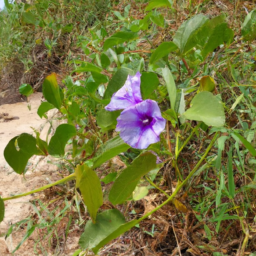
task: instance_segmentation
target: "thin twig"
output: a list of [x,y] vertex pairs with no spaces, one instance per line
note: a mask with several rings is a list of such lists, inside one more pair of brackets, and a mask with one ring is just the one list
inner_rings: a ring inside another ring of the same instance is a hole
[[174,227],[173,220],[171,219],[173,231],[176,241],[178,250],[180,256],[182,256],[180,247],[177,236],[176,237],[176,233]]
[[189,67],[185,59],[183,58],[182,60],[190,76],[192,73],[192,72]]

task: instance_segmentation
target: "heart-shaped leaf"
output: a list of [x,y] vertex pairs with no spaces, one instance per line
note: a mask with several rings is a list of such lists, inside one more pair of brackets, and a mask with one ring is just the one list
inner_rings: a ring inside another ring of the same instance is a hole
[[219,127],[224,125],[225,123],[225,118],[224,109],[222,104],[218,97],[213,95],[212,93],[206,91],[198,93],[191,102],[191,108],[188,109],[183,115],[186,119],[200,121],[202,121],[209,126],[214,126]]
[[98,245],[99,243],[107,237],[114,231],[118,228],[123,224],[125,223],[125,219],[123,215],[117,210],[115,209],[111,209],[98,214],[96,219],[96,223],[94,225],[91,220],[87,221],[84,232],[81,236],[79,242],[80,247],[84,249],[91,249]]
[[36,140],[32,135],[25,133],[24,133],[19,136],[15,137],[9,141],[4,151],[4,156],[7,162],[13,169],[16,173],[21,174],[23,173],[27,164],[29,159],[34,155],[39,155],[43,153],[37,148],[37,145]]
[[[196,40],[198,37],[198,33],[200,33],[203,27],[209,19],[204,15],[202,14],[198,14],[183,23],[182,24],[179,28],[174,36],[173,41],[176,44],[180,50],[182,54],[184,54],[192,48],[198,43],[198,40]],[[206,37],[208,33],[204,33],[204,37]]]

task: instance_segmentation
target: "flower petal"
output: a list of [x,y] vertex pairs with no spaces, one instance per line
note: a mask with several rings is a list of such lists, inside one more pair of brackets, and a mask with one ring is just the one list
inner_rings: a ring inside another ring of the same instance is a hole
[[158,142],[160,139],[158,135],[156,135],[154,131],[149,127],[145,128],[140,135],[140,137],[135,147],[136,148],[141,149],[145,149],[151,144]]
[[158,105],[155,101],[151,100],[146,100],[141,103],[142,104],[138,104],[137,103],[136,108],[141,115],[145,114],[145,115],[153,117],[155,120],[156,121],[152,124],[152,128],[155,133],[159,136],[164,129],[166,124],[166,120],[162,117],[161,112]]
[[159,136],[162,132],[164,129],[166,124],[166,120],[165,119],[161,117],[157,117],[155,122],[152,126],[153,131]]
[[[120,131],[120,135],[123,140],[128,144],[134,148],[143,149],[147,148],[151,144],[158,142],[160,133],[164,130],[166,121],[162,118],[160,110],[156,102],[151,100],[146,100],[131,107],[124,110],[117,119],[116,131]],[[150,119],[151,121],[148,123],[143,122]]]
[[138,103],[142,102],[142,98],[140,90],[140,84],[141,82],[140,77],[141,75],[138,71],[135,76],[131,76],[129,74],[128,77],[123,87],[118,90],[112,97],[110,103],[104,108],[109,111],[114,111],[127,108],[133,106]]

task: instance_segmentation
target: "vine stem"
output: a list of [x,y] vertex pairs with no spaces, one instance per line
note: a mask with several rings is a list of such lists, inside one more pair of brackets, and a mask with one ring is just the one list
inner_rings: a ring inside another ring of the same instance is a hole
[[137,220],[135,225],[148,217],[168,203],[174,199],[174,198],[180,190],[189,180],[198,169],[206,157],[213,146],[219,134],[220,133],[216,133],[214,137],[210,143],[201,159],[198,162],[191,172],[189,174],[185,180],[179,185],[177,187],[170,197],[165,201],[150,212],[146,214],[139,219]]
[[145,175],[146,180],[154,187],[160,191],[162,193],[168,198],[169,198],[169,196],[165,191],[158,187],[155,183],[150,180],[150,178],[149,178],[146,176]]
[[177,153],[176,156],[176,160],[183,149],[185,147],[192,137],[196,130],[200,127],[201,123],[200,121],[197,126],[195,126],[189,136],[184,143],[180,148]]
[[54,186],[57,185],[64,183],[65,183],[76,178],[75,173],[72,174],[62,179],[57,181],[57,182],[49,184],[34,190],[30,191],[26,193],[21,194],[10,197],[4,198],[1,199],[4,201],[11,200],[26,196],[31,194],[40,192],[46,189]]

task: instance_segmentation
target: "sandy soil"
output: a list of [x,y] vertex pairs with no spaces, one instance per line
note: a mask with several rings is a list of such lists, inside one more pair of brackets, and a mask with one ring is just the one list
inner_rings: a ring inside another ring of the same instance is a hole
[[[40,93],[36,93],[32,95],[29,100],[29,103],[25,102],[21,102],[13,104],[6,104],[0,106],[0,114],[5,114],[7,119],[1,118],[0,121],[0,166],[6,165],[3,154],[4,149],[8,142],[14,137],[24,132],[28,133],[32,132],[31,127],[37,128],[46,121],[43,121],[37,114],[37,110],[41,102],[42,94]],[[28,109],[28,103],[31,107],[31,110]]]
[[[28,108],[28,102],[23,102],[12,104],[8,104],[0,106],[0,194],[3,198],[13,195],[26,192],[50,183],[58,180],[57,169],[56,165],[48,164],[49,157],[43,159],[40,156],[32,157],[30,164],[29,170],[24,177],[14,173],[5,161],[3,154],[4,149],[8,142],[14,137],[24,132],[31,133],[33,132],[32,127],[38,130],[42,130],[41,135],[42,139],[45,139],[48,128],[45,119],[41,119],[37,114],[37,110],[42,98],[42,93],[34,93],[29,100],[30,110]],[[10,255],[21,256],[31,256],[36,255],[33,248],[35,241],[33,236],[26,241],[15,254],[9,254],[18,244],[22,239],[25,233],[25,229],[14,233],[6,239],[4,237],[5,232],[7,231],[11,224],[15,223],[33,214],[33,210],[29,200],[36,198],[41,195],[37,194],[38,195],[29,196],[5,202],[5,207],[6,209],[4,221],[0,225],[0,256]],[[62,255],[72,255],[75,250],[77,249],[78,237],[67,238],[67,251]]]

